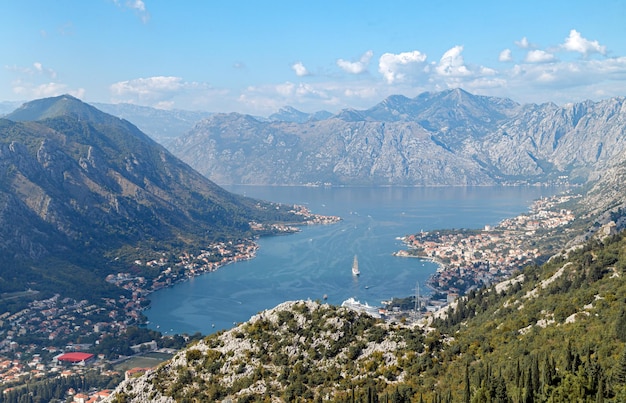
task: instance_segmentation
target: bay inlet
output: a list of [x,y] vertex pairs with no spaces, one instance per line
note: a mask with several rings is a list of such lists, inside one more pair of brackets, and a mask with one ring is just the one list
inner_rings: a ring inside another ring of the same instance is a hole
[[[326,295],[328,303],[339,305],[349,297],[378,306],[382,300],[413,295],[417,282],[426,293],[426,281],[437,269],[435,262],[419,259],[404,259],[391,255],[404,246],[399,237],[425,230],[463,228],[482,228],[486,225],[494,225],[506,218],[526,212],[534,200],[557,193],[560,189],[541,187],[451,187],[429,188],[363,187],[323,187],[224,186],[227,190],[251,197],[278,202],[305,205],[315,214],[340,216],[343,220],[337,224],[306,226],[297,234],[262,238],[258,242],[260,247],[254,259],[225,266],[214,271],[150,294],[151,306],[145,313],[149,321],[149,327],[167,334],[196,333],[209,334],[247,320],[253,315],[288,300],[312,299],[321,301]],[[360,274],[357,278],[351,274],[354,255],[358,256]]]

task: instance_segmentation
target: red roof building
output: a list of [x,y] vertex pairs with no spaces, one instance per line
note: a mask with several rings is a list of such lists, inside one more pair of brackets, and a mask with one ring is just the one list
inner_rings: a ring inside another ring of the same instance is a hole
[[56,357],[56,361],[60,362],[68,363],[72,364],[85,365],[96,357],[93,354],[80,352],[70,352],[68,353],[62,354]]

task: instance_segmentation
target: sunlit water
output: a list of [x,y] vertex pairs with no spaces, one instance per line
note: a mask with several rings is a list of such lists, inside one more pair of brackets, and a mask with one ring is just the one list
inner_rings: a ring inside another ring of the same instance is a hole
[[[145,312],[150,322],[148,326],[166,334],[199,332],[206,334],[233,327],[235,323],[246,321],[254,314],[289,300],[322,300],[325,295],[328,303],[337,304],[350,297],[378,306],[382,300],[413,295],[419,282],[421,293],[428,293],[424,283],[437,268],[434,263],[418,259],[394,257],[392,253],[404,247],[398,237],[424,230],[447,228],[482,228],[487,224],[494,225],[504,219],[527,211],[533,200],[556,193],[559,189],[534,187],[420,188],[322,188],[300,187],[232,186],[226,188],[232,192],[272,201],[306,205],[314,213],[340,216],[343,220],[336,224],[304,227],[299,234],[262,238],[257,257],[248,261],[228,265],[215,271],[151,294],[151,307]],[[352,277],[351,268],[354,255],[358,256],[361,275],[357,278]]]

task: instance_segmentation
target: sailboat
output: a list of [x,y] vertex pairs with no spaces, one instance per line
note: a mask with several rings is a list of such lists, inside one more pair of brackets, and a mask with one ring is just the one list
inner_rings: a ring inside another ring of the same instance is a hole
[[358,265],[358,260],[356,254],[354,257],[352,268],[352,272],[353,276],[359,276],[360,274],[359,268]]

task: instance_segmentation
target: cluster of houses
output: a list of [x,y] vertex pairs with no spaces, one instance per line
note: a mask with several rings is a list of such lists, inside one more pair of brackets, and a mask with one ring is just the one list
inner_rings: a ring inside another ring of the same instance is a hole
[[538,248],[528,248],[528,242],[538,230],[556,228],[567,224],[575,218],[572,211],[557,207],[571,199],[570,194],[537,200],[532,206],[529,214],[523,214],[503,221],[494,227],[487,225],[483,230],[422,232],[402,238],[410,249],[397,252],[397,256],[415,256],[434,260],[441,266],[428,282],[434,289],[454,295],[463,294],[473,287],[489,284],[509,275],[512,271],[535,261],[539,256],[540,252]]

